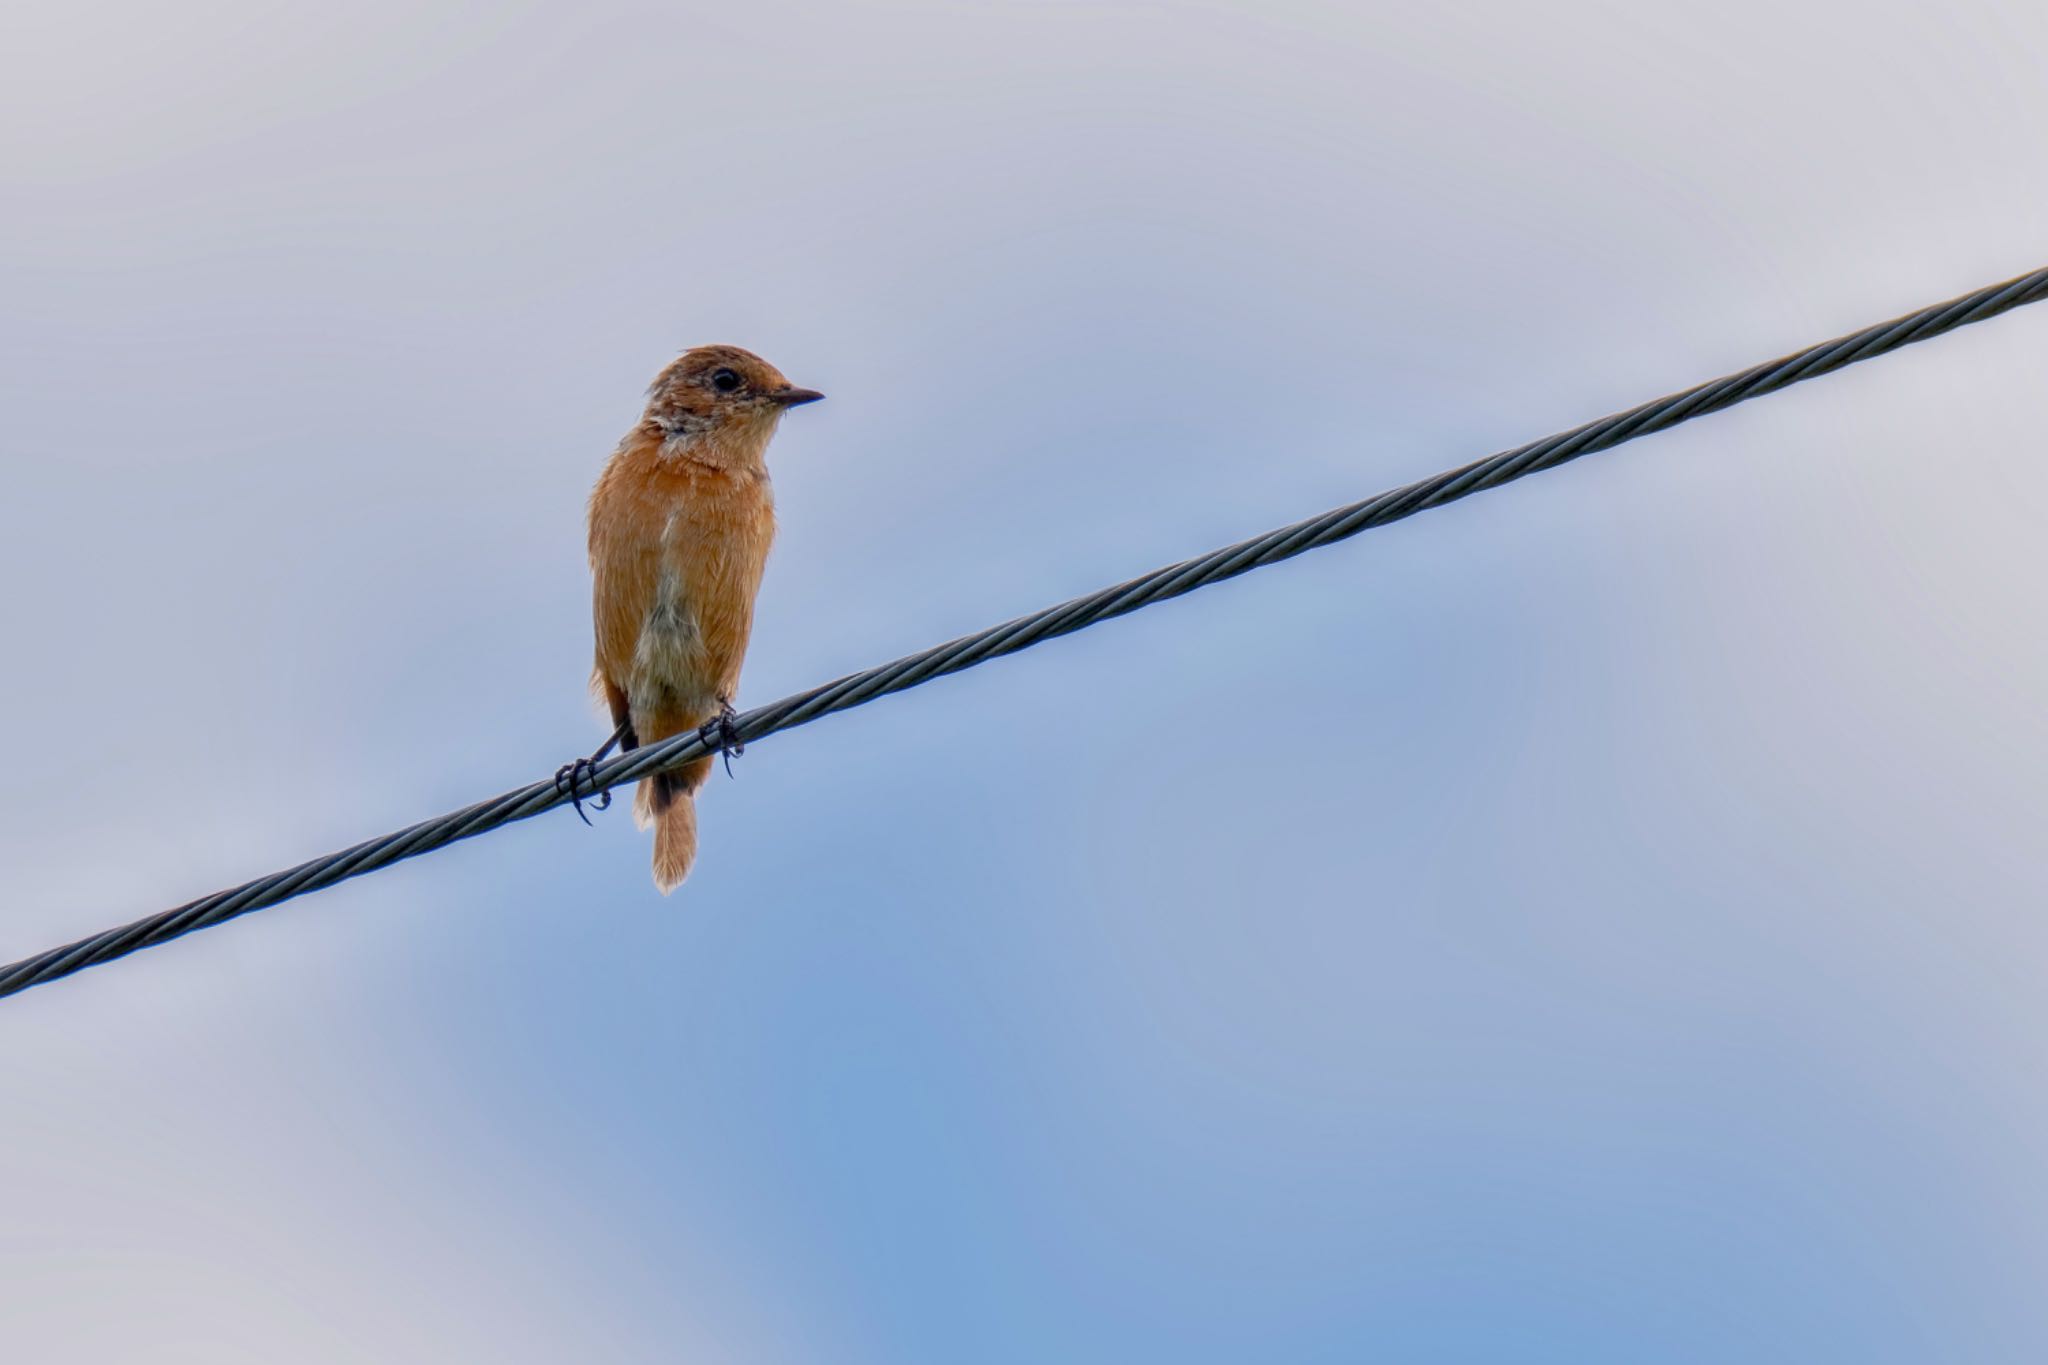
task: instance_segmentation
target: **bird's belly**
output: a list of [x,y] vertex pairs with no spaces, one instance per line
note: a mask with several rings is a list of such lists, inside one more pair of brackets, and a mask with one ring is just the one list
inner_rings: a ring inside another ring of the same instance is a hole
[[636,643],[627,690],[637,710],[675,716],[679,723],[696,723],[689,718],[709,716],[716,709],[717,671],[693,598],[681,574],[663,572]]

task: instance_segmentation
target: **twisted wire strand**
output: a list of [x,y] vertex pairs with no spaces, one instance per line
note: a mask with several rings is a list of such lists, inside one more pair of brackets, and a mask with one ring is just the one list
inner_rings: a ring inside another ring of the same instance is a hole
[[[737,737],[747,743],[995,659],[1531,474],[1650,434],[2048,297],[2047,267],[1348,505],[750,710],[737,717]],[[571,799],[554,781],[538,782],[0,968],[0,996],[6,996],[549,810]],[[641,747],[587,770],[575,793],[585,798],[716,751],[703,735],[693,732]]]

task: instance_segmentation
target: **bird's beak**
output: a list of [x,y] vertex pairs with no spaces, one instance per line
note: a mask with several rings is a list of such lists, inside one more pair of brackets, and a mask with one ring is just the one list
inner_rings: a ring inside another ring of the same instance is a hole
[[795,387],[787,387],[776,391],[770,396],[774,401],[785,407],[792,407],[815,402],[823,399],[825,395],[815,390]]

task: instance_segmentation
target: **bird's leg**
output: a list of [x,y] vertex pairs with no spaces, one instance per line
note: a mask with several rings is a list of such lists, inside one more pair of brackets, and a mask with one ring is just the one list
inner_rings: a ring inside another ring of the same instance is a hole
[[[583,809],[579,786],[580,781],[623,740],[631,748],[631,718],[621,722],[604,744],[590,756],[577,759],[559,768],[554,776],[557,791],[566,791],[578,816],[587,826],[591,823]],[[593,803],[594,808],[601,811],[607,808],[611,802],[611,792],[606,790],[596,794]]]
[[721,753],[728,778],[732,777],[731,758],[744,754],[744,746],[737,729],[737,713],[729,698],[719,697],[720,711],[714,718],[701,726],[699,732],[706,745]]

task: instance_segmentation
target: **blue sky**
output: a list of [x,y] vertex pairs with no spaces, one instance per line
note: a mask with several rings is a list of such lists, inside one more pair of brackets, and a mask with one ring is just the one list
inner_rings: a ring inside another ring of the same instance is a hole
[[[705,795],[699,870],[664,902],[628,819],[551,816],[0,1004],[0,1321],[34,1359],[296,1360],[2032,1360],[2048,1349],[2043,977],[2048,971],[2041,440],[2048,315],[2032,309],[757,746]],[[8,782],[0,956],[11,959],[531,779],[594,744],[582,500],[655,369],[690,343],[748,344],[831,401],[793,416],[773,451],[783,521],[742,697],[749,705],[2048,261],[2038,142],[2048,15],[2033,5],[1617,5],[253,5],[19,7],[0,21],[0,557]]]

